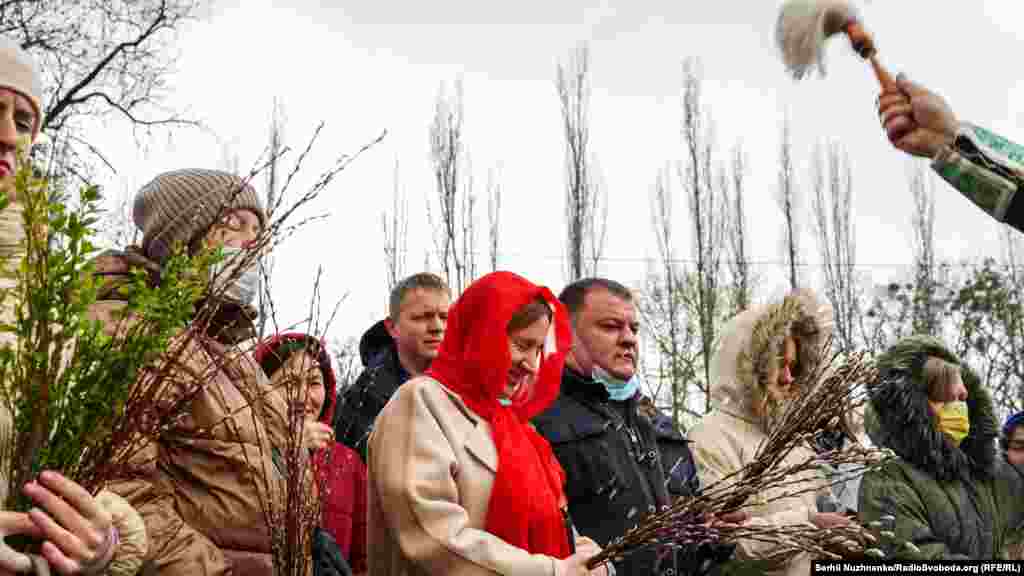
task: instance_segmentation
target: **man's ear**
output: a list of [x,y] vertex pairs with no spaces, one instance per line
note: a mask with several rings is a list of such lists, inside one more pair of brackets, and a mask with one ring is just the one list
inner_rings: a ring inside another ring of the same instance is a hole
[[388,333],[392,338],[397,340],[399,336],[399,332],[395,323],[390,317],[389,317],[384,320],[384,325]]

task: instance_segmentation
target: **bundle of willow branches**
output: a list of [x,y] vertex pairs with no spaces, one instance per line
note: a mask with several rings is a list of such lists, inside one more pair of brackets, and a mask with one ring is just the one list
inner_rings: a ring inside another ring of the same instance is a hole
[[[848,418],[866,402],[865,384],[875,376],[874,364],[861,352],[846,356],[826,352],[801,380],[802,395],[794,400],[771,427],[765,440],[759,445],[751,462],[733,473],[707,486],[696,497],[682,499],[659,511],[649,514],[623,536],[613,541],[587,563],[592,568],[644,550],[687,547],[705,544],[727,543],[747,539],[771,543],[783,554],[805,551],[817,555],[832,557],[838,554],[862,555],[872,548],[875,537],[862,527],[853,525],[839,529],[824,530],[805,526],[764,527],[724,524],[713,519],[744,508],[752,497],[760,494],[759,504],[815,492],[846,481],[882,464],[892,456],[889,451],[865,447],[857,442],[847,423]],[[789,456],[800,446],[807,446],[820,434],[839,429],[851,440],[844,448],[813,453],[795,460]],[[841,547],[831,544],[838,539],[844,543]],[[830,341],[822,348],[829,351]]]
[[[193,402],[232,358],[252,352],[253,340],[226,346],[225,353],[196,358],[188,353],[197,343],[217,339],[219,331],[246,328],[226,322],[224,291],[252,264],[260,265],[264,255],[309,222],[322,217],[296,217],[300,209],[316,200],[351,162],[382,139],[384,133],[351,155],[342,155],[302,194],[283,206],[286,193],[320,133],[322,124],[296,161],[259,237],[235,257],[238,263],[221,268],[220,277],[210,277],[210,267],[224,259],[222,251],[203,249],[190,255],[182,247],[159,271],[143,262],[115,286],[106,285],[94,265],[102,199],[96,187],[84,188],[74,197],[59,190],[20,152],[18,173],[0,197],[0,227],[5,232],[24,231],[11,246],[0,246],[0,501],[0,509],[23,510],[31,506],[19,488],[43,469],[58,470],[95,494],[110,482],[142,477],[156,464],[157,444],[190,414]],[[290,410],[286,423],[288,446],[279,446],[287,473],[284,479],[253,477],[264,511],[277,575],[307,575],[310,563],[309,535],[319,519],[319,500],[309,488],[308,456],[301,452],[302,412]],[[244,405],[196,435],[219,429],[235,430],[231,421],[247,410],[265,431],[267,417],[260,408],[268,389],[251,390],[239,381]],[[90,315],[96,302],[109,298],[124,304],[102,322]],[[272,158],[250,171],[246,183],[278,158]],[[269,314],[276,331],[291,328],[279,325],[272,305]],[[284,391],[289,406],[297,403],[296,391]],[[7,211],[10,197],[17,197],[18,211]]]

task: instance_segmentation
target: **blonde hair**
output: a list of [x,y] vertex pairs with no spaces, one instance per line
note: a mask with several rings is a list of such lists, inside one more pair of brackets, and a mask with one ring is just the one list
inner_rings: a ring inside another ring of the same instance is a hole
[[925,362],[923,369],[923,376],[926,387],[928,398],[934,401],[947,401],[947,392],[961,375],[961,369],[959,365],[936,356],[929,356]]

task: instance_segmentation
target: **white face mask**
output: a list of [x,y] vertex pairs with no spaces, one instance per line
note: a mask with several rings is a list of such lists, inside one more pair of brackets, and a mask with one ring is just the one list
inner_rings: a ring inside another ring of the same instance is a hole
[[231,300],[244,305],[250,305],[255,299],[259,289],[259,282],[260,278],[258,265],[255,261],[247,268],[239,273],[235,269],[243,263],[245,249],[227,246],[223,246],[222,251],[225,258],[211,267],[211,280],[217,279],[223,285],[212,287],[214,293],[219,292]]

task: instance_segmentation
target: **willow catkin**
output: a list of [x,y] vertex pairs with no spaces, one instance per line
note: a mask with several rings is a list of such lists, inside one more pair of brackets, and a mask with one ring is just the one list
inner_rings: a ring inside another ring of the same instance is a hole
[[837,33],[841,32],[848,22],[859,20],[859,16],[854,6],[848,0],[788,0],[781,6],[776,26],[776,43],[787,71],[797,80],[804,78],[816,67],[821,75],[825,76],[824,46],[827,39]]

